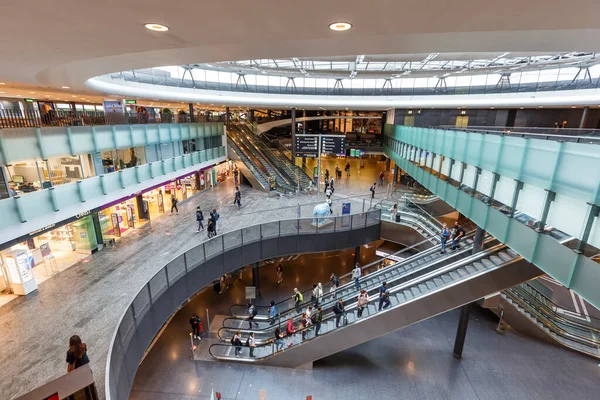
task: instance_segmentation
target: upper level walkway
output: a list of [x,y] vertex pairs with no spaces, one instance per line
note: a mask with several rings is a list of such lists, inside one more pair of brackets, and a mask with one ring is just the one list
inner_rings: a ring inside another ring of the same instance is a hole
[[[64,359],[69,336],[79,334],[89,346],[89,354],[97,385],[103,398],[105,365],[109,347],[119,320],[142,286],[176,255],[206,240],[205,233],[196,234],[197,224],[193,214],[197,205],[206,213],[215,206],[221,215],[218,227],[221,233],[260,223],[297,218],[299,209],[302,217],[311,216],[314,204],[324,202],[324,196],[271,197],[249,188],[242,188],[242,206],[239,210],[232,204],[233,182],[229,180],[217,187],[181,204],[178,214],[167,215],[154,220],[121,239],[112,247],[97,253],[41,284],[36,294],[17,299],[0,308],[0,323],[2,327],[0,365],[1,372],[0,391],[10,398],[28,391],[66,372]],[[364,199],[369,207],[368,189],[380,169],[384,169],[384,163],[373,161],[358,173],[358,160],[351,160],[353,175],[348,179],[344,178],[336,183],[336,193],[333,197],[334,213],[341,213],[341,200],[353,195],[352,212],[360,212]],[[380,199],[386,194],[382,190],[375,198]]]
[[[514,137],[510,135],[492,135],[466,131],[419,128],[400,126],[386,126],[385,151],[398,165],[428,189],[561,283],[575,291],[596,307],[600,306],[600,295],[598,291],[599,269],[597,263],[591,259],[600,247],[600,225],[598,221],[600,206],[600,155],[595,145],[581,143]],[[570,236],[577,238],[563,246],[558,241]]]

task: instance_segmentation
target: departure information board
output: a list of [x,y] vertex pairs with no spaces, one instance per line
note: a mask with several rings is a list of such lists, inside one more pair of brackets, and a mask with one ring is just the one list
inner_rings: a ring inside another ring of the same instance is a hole
[[309,157],[316,158],[318,154],[318,143],[319,137],[316,135],[295,135],[295,145],[296,155],[302,157]]
[[340,135],[338,136],[322,136],[322,143],[321,150],[322,154],[345,155],[345,136]]

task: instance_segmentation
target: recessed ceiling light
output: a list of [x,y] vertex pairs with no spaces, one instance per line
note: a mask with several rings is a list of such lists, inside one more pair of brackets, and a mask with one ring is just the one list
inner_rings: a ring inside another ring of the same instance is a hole
[[353,26],[349,23],[345,22],[335,22],[331,24],[330,23],[329,27],[331,30],[338,31],[346,31],[348,30]]
[[5,85],[5,83],[4,82],[0,82],[0,85]]
[[68,86],[62,86],[63,89],[70,89],[70,87]]
[[144,25],[146,29],[159,32],[165,32],[169,30],[169,27],[165,25],[154,23],[148,23]]
[[72,95],[73,98],[76,98],[78,96]]
[[37,92],[28,92],[31,94],[35,94]]
[[0,94],[4,94],[6,92],[0,92]]
[[572,106],[571,108],[578,108],[576,106]]
[[18,97],[22,97],[22,95],[15,95]]

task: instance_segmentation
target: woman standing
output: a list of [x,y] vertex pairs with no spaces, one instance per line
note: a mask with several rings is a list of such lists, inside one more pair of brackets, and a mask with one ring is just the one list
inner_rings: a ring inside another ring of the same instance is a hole
[[84,365],[89,363],[90,361],[87,355],[87,348],[86,344],[82,342],[81,338],[77,335],[73,335],[69,341],[69,348],[67,352],[66,359],[67,365],[67,372],[70,372]]
[[235,356],[238,357],[239,357],[240,354],[242,349],[242,345],[241,334],[239,330],[238,330],[232,339],[232,344],[236,345],[235,346]]

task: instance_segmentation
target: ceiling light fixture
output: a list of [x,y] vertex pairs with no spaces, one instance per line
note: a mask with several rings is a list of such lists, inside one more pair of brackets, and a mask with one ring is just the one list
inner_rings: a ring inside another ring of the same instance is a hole
[[352,26],[350,23],[344,22],[335,22],[331,24],[330,23],[329,27],[331,30],[336,31],[346,31],[352,28]]
[[144,25],[146,29],[159,32],[165,32],[169,30],[169,28],[168,26],[156,23],[147,23]]
[[62,89],[70,89],[70,87],[68,86],[62,86]]
[[0,82],[0,85],[5,85],[5,83],[4,82]]

